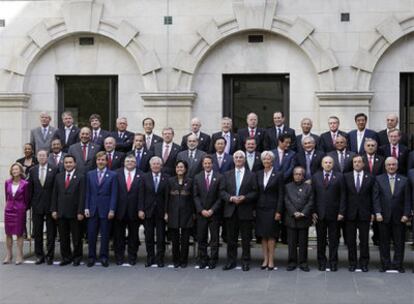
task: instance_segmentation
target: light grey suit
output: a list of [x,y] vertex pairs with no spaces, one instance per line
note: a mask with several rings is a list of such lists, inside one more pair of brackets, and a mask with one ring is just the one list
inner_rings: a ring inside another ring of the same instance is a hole
[[43,131],[43,127],[38,127],[31,130],[30,135],[30,141],[34,148],[36,154],[40,149],[44,149],[48,151],[50,151],[51,147],[51,141],[56,130],[56,128],[49,125],[47,134],[45,138],[44,139]]
[[179,160],[183,160],[187,162],[188,164],[188,168],[187,177],[192,178],[202,170],[202,159],[206,154],[205,152],[197,149],[194,150],[194,155],[193,159],[190,159],[189,154],[189,150],[185,150],[178,153],[177,157],[177,161]]

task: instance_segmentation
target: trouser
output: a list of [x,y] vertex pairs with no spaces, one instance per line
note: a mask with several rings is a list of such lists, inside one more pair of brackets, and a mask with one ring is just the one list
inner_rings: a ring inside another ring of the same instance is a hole
[[[307,265],[308,253],[308,228],[295,228],[287,227],[288,253],[289,251],[288,258],[288,264],[292,266],[301,265]],[[298,250],[299,252],[299,260],[298,257]]]
[[[405,224],[401,223],[387,223],[379,222],[378,224],[380,236],[380,247],[379,245],[380,253],[380,259],[383,266],[388,268],[391,267],[402,267],[404,258],[405,234]],[[394,256],[391,264],[390,249],[391,240],[393,241],[394,247]]]
[[173,264],[188,264],[189,246],[189,239],[192,232],[194,228],[180,228],[176,229],[172,228],[168,228],[172,243],[172,248]]
[[54,256],[55,248],[55,242],[57,231],[57,226],[55,220],[52,218],[50,213],[44,214],[37,214],[33,213],[32,216],[33,224],[33,228],[35,248],[35,254],[37,258],[43,258],[45,257],[43,245],[43,231],[45,221],[46,223],[46,229],[47,241],[46,246],[47,250],[46,255],[47,258],[53,260]]
[[154,262],[155,255],[154,250],[155,238],[154,231],[156,231],[156,242],[157,246],[156,261],[162,263],[165,255],[165,223],[164,219],[158,218],[154,216],[150,218],[145,218],[144,224],[145,232],[145,239],[147,254],[147,261]]
[[338,221],[333,221],[327,220],[323,220],[318,220],[316,225],[317,239],[317,258],[319,265],[326,265],[327,261],[326,252],[326,243],[328,237],[329,257],[329,264],[336,265],[338,261]]
[[[58,226],[60,238],[60,249],[63,262],[64,261],[72,260],[75,261],[81,261],[83,254],[81,229],[82,221],[79,221],[75,218],[68,219],[66,218],[59,218],[58,222]],[[73,253],[72,253],[70,242],[72,238]]]
[[[219,245],[219,230],[220,224],[219,220],[215,217],[206,218],[201,216],[199,216],[197,220],[197,229],[198,251],[198,259],[200,263],[207,263],[210,259],[216,263],[218,259]],[[210,258],[207,253],[208,241],[208,233],[210,230]]]
[[369,235],[370,221],[350,221],[346,222],[346,229],[348,252],[348,260],[350,266],[357,266],[357,237],[357,231],[359,236],[359,246],[360,250],[359,267],[368,266],[369,260]]
[[111,221],[106,218],[100,218],[97,213],[94,216],[89,218],[87,226],[88,236],[88,258],[91,259],[96,260],[96,246],[97,242],[98,228],[101,236],[100,241],[100,249],[99,256],[100,260],[108,260],[109,256],[109,233],[110,229]]
[[127,250],[128,254],[128,261],[135,262],[137,259],[137,254],[139,247],[139,242],[138,244],[139,237],[138,233],[139,227],[139,220],[119,219],[114,219],[114,238],[115,256],[117,261],[123,261],[125,252],[126,242],[126,230],[128,230],[128,246]]
[[227,240],[227,257],[228,263],[236,263],[237,259],[237,248],[239,231],[241,235],[242,245],[242,260],[243,264],[247,264],[251,261],[250,250],[250,244],[252,236],[252,224],[251,220],[240,220],[238,217],[235,211],[230,218],[226,218]]

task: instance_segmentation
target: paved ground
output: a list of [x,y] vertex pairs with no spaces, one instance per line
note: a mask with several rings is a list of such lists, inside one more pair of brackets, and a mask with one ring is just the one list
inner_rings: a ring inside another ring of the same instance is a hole
[[[144,268],[144,248],[140,248],[139,263],[134,267],[110,265],[107,269],[100,266],[88,268],[84,265],[76,268],[71,265],[64,267],[31,264],[35,258],[27,257],[25,265],[0,265],[0,304],[17,303],[55,303],[103,303],[117,304],[126,303],[171,303],[190,304],[207,303],[211,304],[224,303],[250,304],[255,303],[349,303],[356,304],[361,303],[414,304],[414,275],[409,268],[413,266],[413,253],[407,244],[407,273],[403,274],[378,272],[378,252],[376,248],[371,248],[372,264],[368,273],[349,273],[345,263],[341,263],[339,271],[335,273],[319,272],[315,267],[315,248],[312,243],[310,250],[311,270],[308,274],[299,270],[291,272],[285,271],[287,251],[286,246],[280,246],[276,251],[276,264],[279,268],[273,271],[260,270],[261,254],[259,247],[253,249],[252,271],[244,272],[240,270],[222,271],[221,267],[214,270],[197,270],[192,262],[187,269],[159,268]],[[341,261],[346,261],[346,250],[341,247],[340,254]],[[4,258],[4,243],[0,243],[0,255]]]

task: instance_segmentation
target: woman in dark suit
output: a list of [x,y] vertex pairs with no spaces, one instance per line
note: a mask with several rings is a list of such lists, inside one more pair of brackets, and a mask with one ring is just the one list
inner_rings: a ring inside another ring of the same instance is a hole
[[34,148],[32,144],[27,142],[24,146],[24,157],[21,158],[16,160],[16,162],[22,165],[24,169],[24,172],[27,180],[29,177],[29,172],[31,168],[38,164],[37,160],[34,154]]
[[165,219],[168,224],[168,228],[172,242],[173,263],[175,268],[179,267],[183,268],[187,267],[188,262],[189,244],[189,239],[192,229],[194,223],[195,209],[192,194],[192,180],[186,177],[188,166],[187,162],[180,160],[176,162],[175,168],[176,176],[169,178],[167,188],[167,195]]
[[4,216],[6,240],[6,244],[7,254],[2,264],[9,264],[12,259],[13,235],[17,235],[17,248],[16,265],[22,264],[23,260],[23,235],[25,231],[26,215],[26,211],[28,208],[30,196],[29,182],[25,180],[24,170],[21,164],[15,162],[10,169],[10,179],[6,180],[5,185],[5,207]]
[[261,268],[262,269],[274,270],[274,251],[280,228],[281,213],[283,205],[283,189],[284,185],[282,172],[276,172],[273,166],[275,155],[270,151],[265,151],[261,153],[261,158],[264,168],[264,169],[257,172],[257,182],[259,186],[259,195],[256,212],[256,235],[262,239],[262,247],[264,259]]

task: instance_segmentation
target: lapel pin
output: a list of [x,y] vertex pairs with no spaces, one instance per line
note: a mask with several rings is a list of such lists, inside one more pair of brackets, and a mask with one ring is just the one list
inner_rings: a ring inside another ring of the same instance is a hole
[[74,174],[73,179],[76,179],[76,175],[75,176]]
[[108,177],[110,175],[107,174],[104,176]]
[[368,175],[365,175],[365,178],[368,178]]
[[302,192],[302,188],[299,188],[299,192]]
[[142,154],[146,155],[148,153],[145,152]]
[[139,178],[141,176],[138,174],[137,173],[136,178]]
[[400,178],[397,178],[397,181],[400,181]]
[[47,170],[50,172],[53,170],[50,168]]
[[271,176],[275,176],[275,174],[273,172]]
[[257,132],[257,135],[260,135],[260,132]]
[[213,178],[213,181],[216,181],[216,178]]
[[199,139],[202,141],[205,139],[202,137]]

